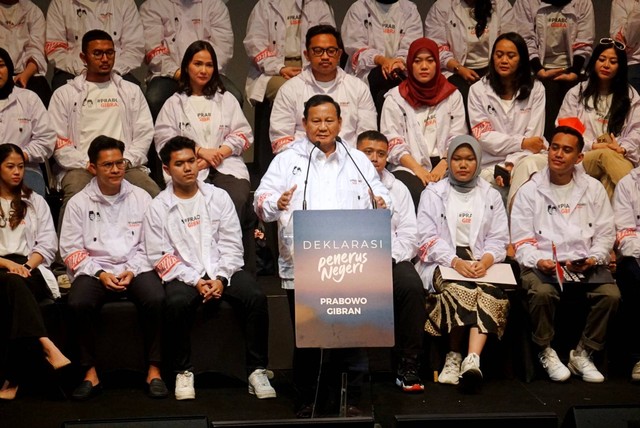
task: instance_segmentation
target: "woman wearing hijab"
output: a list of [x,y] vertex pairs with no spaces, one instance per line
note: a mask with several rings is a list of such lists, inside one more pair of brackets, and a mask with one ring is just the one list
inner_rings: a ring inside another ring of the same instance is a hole
[[12,143],[18,145],[24,153],[25,166],[24,177],[25,184],[41,196],[45,196],[45,181],[39,164],[45,162],[53,153],[57,136],[50,124],[47,110],[38,96],[32,91],[18,87],[13,81],[14,66],[9,53],[4,49],[0,48],[0,143]]
[[[427,302],[428,318],[424,329],[434,336],[448,335],[450,348],[444,366],[438,378],[439,383],[458,384],[460,379],[470,387],[481,381],[480,356],[489,334],[493,334],[500,338],[504,332],[508,307],[508,300],[500,288],[480,280],[491,266],[504,260],[509,237],[507,217],[500,194],[485,181],[479,177],[482,152],[477,141],[472,136],[458,136],[452,140],[448,150],[449,173],[443,180],[427,187],[421,199],[417,215],[419,250],[419,261],[416,266],[426,288],[431,294]],[[441,266],[452,268],[470,281],[445,281],[440,271]],[[464,342],[468,332],[468,342],[466,348]],[[463,362],[462,353],[467,354]]]
[[418,207],[420,195],[428,183],[442,180],[448,167],[445,157],[450,140],[457,135],[467,134],[464,104],[461,94],[441,73],[438,48],[435,42],[426,38],[419,38],[410,45],[407,60],[407,78],[398,86],[387,93],[382,112],[380,130],[389,140],[389,170],[409,188],[416,208]]

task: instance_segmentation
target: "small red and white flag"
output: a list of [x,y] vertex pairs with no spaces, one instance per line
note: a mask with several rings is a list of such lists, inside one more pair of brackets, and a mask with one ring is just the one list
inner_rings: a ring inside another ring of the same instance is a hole
[[559,262],[557,257],[557,253],[555,244],[552,240],[552,250],[553,260],[555,264],[555,270],[558,281],[559,286],[561,291],[563,291],[564,272],[563,268]]

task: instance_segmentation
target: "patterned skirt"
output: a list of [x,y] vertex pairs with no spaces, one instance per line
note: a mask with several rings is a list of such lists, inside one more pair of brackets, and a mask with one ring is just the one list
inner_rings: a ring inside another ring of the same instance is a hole
[[[436,292],[429,295],[427,299],[427,307],[428,317],[424,328],[431,336],[440,336],[450,332],[454,327],[477,327],[481,333],[494,334],[500,339],[504,332],[509,305],[508,299],[500,287],[489,283],[465,281],[447,281],[443,280],[440,269],[436,268],[434,275],[434,286]],[[471,251],[467,248],[458,248],[458,257],[467,260],[471,260]]]

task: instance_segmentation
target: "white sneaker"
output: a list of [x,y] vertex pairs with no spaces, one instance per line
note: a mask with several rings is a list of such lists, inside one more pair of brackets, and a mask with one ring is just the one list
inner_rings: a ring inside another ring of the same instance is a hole
[[634,366],[632,370],[631,377],[632,381],[640,381],[640,361],[638,361]]
[[469,353],[466,358],[462,361],[461,365],[461,369],[460,377],[465,380],[482,380],[482,373],[480,369],[480,356],[474,353]]
[[175,394],[176,399],[179,400],[195,399],[194,376],[192,372],[188,371],[183,371],[185,372],[178,373],[176,377]]
[[571,372],[575,375],[582,377],[585,382],[600,383],[604,381],[604,377],[598,370],[593,363],[590,354],[584,349],[579,352],[572,350],[570,353],[570,357],[568,366]]
[[276,392],[274,388],[270,385],[269,378],[269,371],[265,369],[259,369],[254,370],[251,374],[248,379],[249,383],[248,388],[248,393],[255,395],[258,399],[272,398],[276,398]]
[[460,370],[460,366],[462,361],[462,357],[460,353],[451,351],[447,354],[444,366],[438,377],[438,383],[457,385],[459,382]]
[[550,347],[548,347],[538,354],[539,360],[542,366],[546,371],[549,377],[552,381],[561,382],[565,381],[570,378],[571,373],[567,367],[561,362],[555,350]]

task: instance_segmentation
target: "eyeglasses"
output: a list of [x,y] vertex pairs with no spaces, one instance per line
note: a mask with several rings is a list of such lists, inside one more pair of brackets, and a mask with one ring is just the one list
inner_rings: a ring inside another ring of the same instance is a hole
[[129,164],[129,160],[125,159],[120,159],[120,160],[98,164],[98,166],[107,170],[111,170],[114,166],[119,170],[125,169]]
[[312,55],[316,57],[320,57],[326,53],[328,57],[332,57],[332,58],[336,56],[340,50],[340,48],[334,47],[323,48],[319,47],[313,47],[308,50],[310,50]]
[[111,49],[112,50],[92,50],[91,55],[94,59],[99,60],[100,60],[105,54],[108,59],[112,59],[115,55],[115,50]]
[[623,43],[619,41],[615,40],[611,38],[601,38],[599,42],[601,44],[608,45],[613,44],[617,49],[622,51],[626,50],[626,45]]

